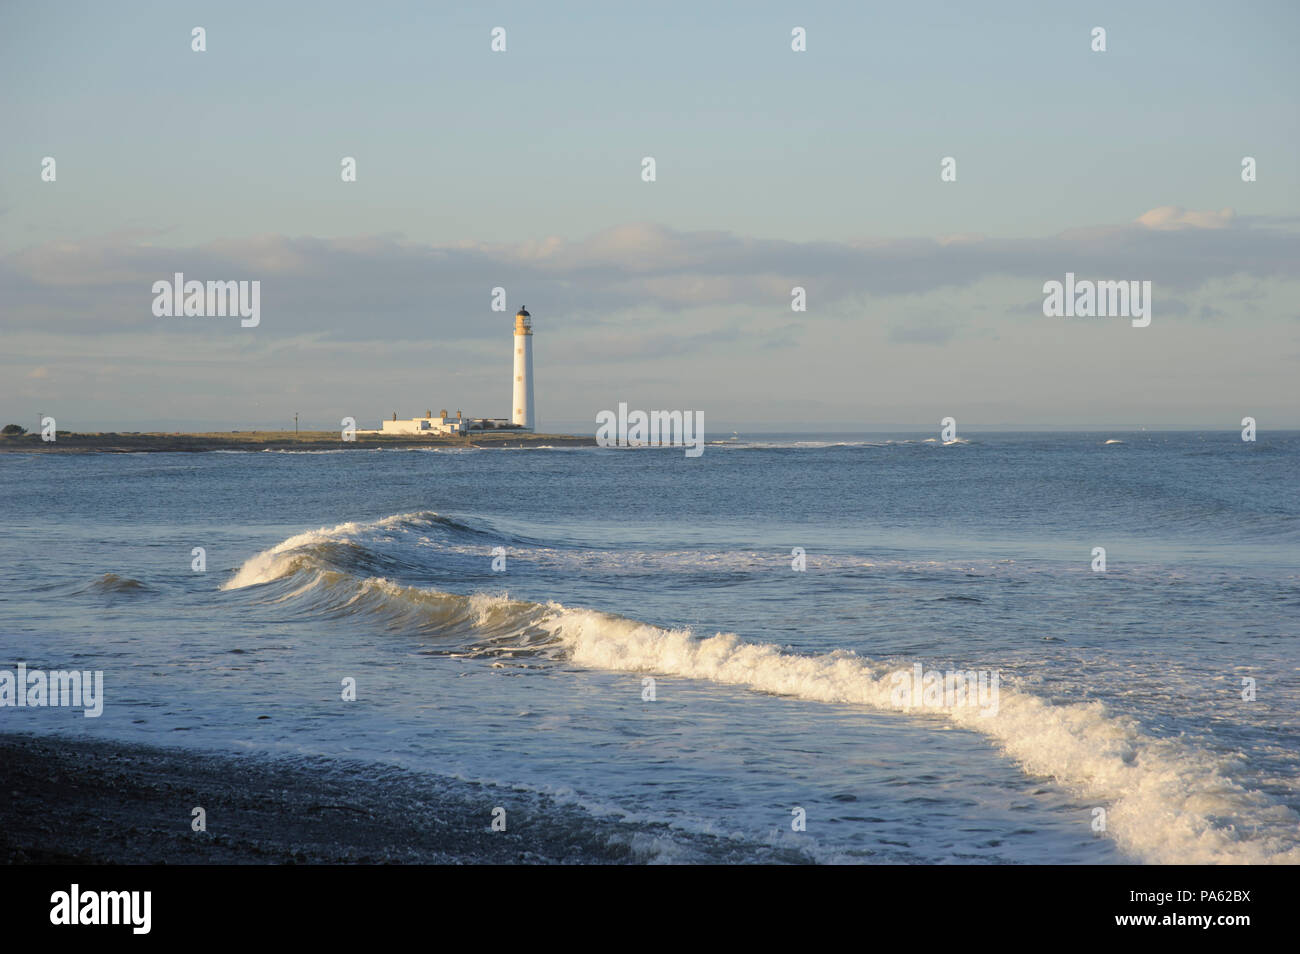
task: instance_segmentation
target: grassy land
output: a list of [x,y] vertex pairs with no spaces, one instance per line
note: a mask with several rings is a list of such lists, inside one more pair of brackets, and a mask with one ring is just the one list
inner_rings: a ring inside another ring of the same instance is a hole
[[338,431],[317,432],[253,431],[204,433],[81,433],[59,431],[55,442],[42,441],[39,434],[0,437],[0,452],[50,453],[198,452],[220,450],[372,450],[378,448],[399,449],[417,447],[515,447],[544,445],[559,446],[595,446],[594,438],[570,435],[534,434],[507,431],[475,433],[463,437],[404,435],[383,436],[358,434],[355,441],[345,442]]

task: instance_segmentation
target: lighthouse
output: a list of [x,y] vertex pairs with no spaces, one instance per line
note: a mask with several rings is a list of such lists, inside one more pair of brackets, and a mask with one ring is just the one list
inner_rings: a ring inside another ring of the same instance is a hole
[[522,306],[516,316],[514,336],[514,366],[512,414],[512,424],[528,430],[533,430],[535,425],[534,408],[533,381],[532,338],[531,316]]

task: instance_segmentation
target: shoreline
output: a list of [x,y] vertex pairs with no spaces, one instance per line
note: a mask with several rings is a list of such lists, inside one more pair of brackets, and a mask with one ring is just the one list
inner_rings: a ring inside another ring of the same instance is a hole
[[112,453],[319,450],[357,450],[431,448],[513,448],[545,446],[560,447],[596,447],[595,437],[564,434],[541,434],[510,432],[481,432],[462,437],[407,435],[358,435],[354,441],[343,441],[338,431],[312,432],[239,431],[226,433],[177,433],[59,432],[56,441],[46,443],[37,433],[0,437],[0,453]]
[[[538,795],[361,761],[232,754],[72,737],[0,733],[0,865],[262,864],[635,864],[660,860],[655,852],[637,848],[637,830],[620,821],[595,816]],[[491,831],[493,807],[507,807],[507,830]],[[207,832],[192,831],[192,810],[199,805],[206,811]]]

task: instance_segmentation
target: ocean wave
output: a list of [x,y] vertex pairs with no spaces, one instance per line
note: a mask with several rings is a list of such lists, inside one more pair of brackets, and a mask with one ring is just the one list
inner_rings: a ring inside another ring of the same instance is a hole
[[[699,583],[711,574],[730,583],[789,568],[792,554],[789,546],[758,550],[749,547],[646,549],[592,545],[577,537],[543,539],[547,532],[522,523],[503,525],[471,517],[450,518],[428,510],[391,516],[372,523],[351,522],[294,535],[250,561],[223,588],[243,586],[275,565],[307,570],[318,568],[429,580],[430,571],[448,571],[453,557],[463,558],[457,569],[482,564],[494,546],[506,546],[511,562],[567,573],[597,574],[605,578],[655,575],[685,577]],[[843,573],[853,577],[876,576],[942,582],[954,578],[1023,583],[1032,581],[1057,582],[1068,577],[1094,578],[1088,559],[1008,559],[997,553],[933,559],[899,553],[895,547],[871,553],[810,550],[804,555],[808,571]],[[1186,566],[1174,571],[1164,563],[1128,561],[1110,568],[1110,576],[1159,586],[1188,579]],[[1200,582],[1230,582],[1254,578],[1227,566],[1197,566],[1193,578]],[[282,576],[284,572],[273,572],[266,579]]]
[[[896,711],[894,674],[908,663],[870,659],[846,650],[801,656],[774,644],[747,641],[730,632],[701,637],[689,629],[666,628],[602,611],[512,599],[508,594],[452,594],[337,568],[381,563],[394,557],[370,551],[370,541],[419,528],[450,528],[453,534],[486,532],[480,528],[431,513],[398,515],[368,524],[352,523],[297,535],[247,561],[222,588],[232,590],[264,587],[253,595],[296,604],[324,616],[353,616],[449,639],[442,652],[491,657],[542,656],[593,669],[675,676],[778,696]],[[1229,763],[1180,739],[1153,737],[1134,720],[1115,713],[1099,702],[1053,703],[1005,681],[994,709],[948,704],[910,711],[908,718],[972,730],[990,739],[1029,775],[1054,779],[1079,797],[1106,809],[1107,833],[1131,856],[1150,863],[1300,863],[1296,814],[1283,804],[1231,780]]]
[[154,592],[152,588],[138,580],[109,572],[72,591],[78,594],[89,593],[107,595],[139,595]]
[[331,527],[296,534],[245,562],[231,579],[222,584],[222,589],[230,590],[283,578],[293,573],[329,570],[373,574],[395,573],[404,569],[418,571],[424,568],[417,546],[452,548],[471,544],[476,552],[481,552],[484,544],[532,545],[533,541],[526,537],[498,530],[486,522],[454,519],[431,511],[418,511],[390,516],[373,522],[347,522]]
[[[706,447],[736,450],[759,450],[800,451],[848,448],[887,448],[942,443],[937,438],[919,439],[849,440],[796,440],[792,439],[772,440],[724,438],[706,441]],[[944,444],[946,445],[975,443],[969,440],[959,438]]]
[[255,453],[290,455],[335,455],[339,454],[352,453],[353,451],[346,449],[313,449],[309,450],[299,449],[264,448],[259,451],[249,451]]

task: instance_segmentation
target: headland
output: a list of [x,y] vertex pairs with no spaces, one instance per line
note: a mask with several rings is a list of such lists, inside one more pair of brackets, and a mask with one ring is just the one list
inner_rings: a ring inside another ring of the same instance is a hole
[[0,436],[0,452],[43,453],[113,453],[243,451],[348,450],[440,448],[495,448],[596,446],[595,437],[564,434],[546,434],[504,430],[469,433],[463,436],[357,434],[354,440],[344,441],[339,431],[237,431],[198,433],[160,432],[58,432],[54,441],[44,441],[39,433]]

